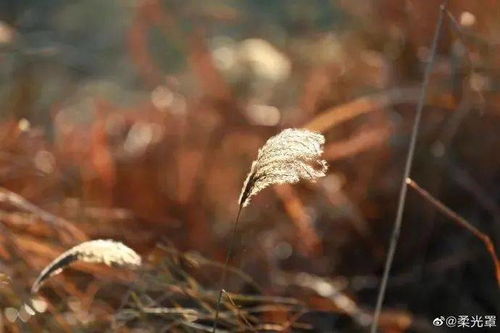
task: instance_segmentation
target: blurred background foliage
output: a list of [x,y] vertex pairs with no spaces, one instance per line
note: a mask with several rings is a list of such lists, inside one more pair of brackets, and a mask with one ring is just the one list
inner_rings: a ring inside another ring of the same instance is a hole
[[[324,133],[327,139],[325,154],[331,165],[329,176],[314,185],[278,186],[259,195],[250,209],[244,213],[235,265],[262,286],[261,294],[296,298],[304,307],[298,312],[268,313],[257,318],[280,325],[293,319],[305,324],[281,331],[353,331],[367,323],[359,318],[373,307],[394,214],[413,115],[441,1],[291,0],[287,1],[99,0],[0,0],[0,187],[0,248],[2,328],[7,331],[100,331],[111,328],[129,301],[122,298],[127,290],[134,290],[144,302],[160,306],[192,306],[192,302],[166,290],[172,285],[185,283],[178,270],[196,277],[196,298],[217,289],[216,282],[184,268],[174,248],[221,262],[225,253],[240,187],[260,144],[283,128],[308,126]],[[500,243],[500,170],[499,139],[500,7],[495,0],[476,1],[452,0],[438,52],[418,145],[413,179],[494,240]],[[500,314],[499,294],[490,258],[481,243],[416,195],[410,194],[401,238],[382,322],[384,332],[432,331],[431,320],[440,314]],[[38,271],[62,251],[84,239],[117,238],[147,257],[147,270],[132,279],[127,272],[81,265],[49,283],[41,292],[47,310],[31,318],[18,312]],[[178,319],[134,318],[119,327],[125,332],[201,329]],[[226,290],[256,293],[244,280],[234,277]],[[210,277],[221,273],[215,266]]]

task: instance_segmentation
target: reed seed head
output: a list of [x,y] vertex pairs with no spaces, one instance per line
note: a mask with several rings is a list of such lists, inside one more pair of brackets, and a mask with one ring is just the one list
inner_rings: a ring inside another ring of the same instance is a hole
[[32,286],[32,293],[36,293],[44,282],[52,276],[58,274],[67,266],[76,261],[81,261],[91,263],[102,263],[111,266],[123,266],[135,268],[141,265],[141,257],[135,251],[121,243],[111,240],[92,240],[80,244],[70,249],[62,254],[45,267]]
[[265,188],[273,184],[296,183],[302,179],[313,181],[324,176],[328,168],[327,161],[319,159],[322,153],[325,140],[323,135],[303,129],[286,129],[277,135],[272,137],[259,149],[257,158],[252,164],[251,169],[244,183],[239,199],[239,203],[242,207],[246,207],[250,202],[251,197],[255,195]]

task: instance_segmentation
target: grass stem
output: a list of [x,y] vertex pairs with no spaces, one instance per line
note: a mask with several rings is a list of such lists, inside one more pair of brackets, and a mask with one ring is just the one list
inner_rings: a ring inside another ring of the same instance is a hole
[[475,227],[462,217],[449,208],[440,201],[433,196],[428,192],[419,186],[417,183],[410,179],[407,179],[407,184],[411,187],[421,196],[430,203],[442,213],[470,232],[476,237],[483,242],[487,250],[490,254],[493,262],[497,281],[497,283],[500,287],[500,261],[497,256],[495,247],[489,236],[488,236]]
[[226,282],[227,276],[227,267],[231,259],[234,249],[236,241],[236,236],[240,217],[243,206],[244,205],[240,204],[238,210],[237,216],[233,225],[232,231],[230,237],[230,242],[223,269],[222,270],[222,275],[220,281],[220,289],[216,305],[216,309],[214,321],[212,331],[212,333],[216,332],[222,297],[224,290],[223,288]]
[[405,166],[403,179],[399,195],[398,202],[397,211],[385,264],[382,278],[378,293],[374,315],[370,331],[372,333],[376,333],[384,299],[387,285],[393,261],[398,243],[402,223],[402,219],[406,201],[407,187],[406,179],[409,178],[414,158],[416,144],[424,105],[426,101],[428,87],[432,71],[438,44],[440,38],[443,22],[444,15],[449,0],[446,0],[441,6],[440,12],[433,40],[430,54],[430,58],[427,64],[422,85],[420,96],[418,102],[410,140]]

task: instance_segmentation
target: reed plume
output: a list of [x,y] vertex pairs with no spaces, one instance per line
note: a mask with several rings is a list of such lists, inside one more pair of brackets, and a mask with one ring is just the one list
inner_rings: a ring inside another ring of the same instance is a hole
[[269,139],[263,147],[259,150],[257,158],[252,164],[251,169],[245,181],[240,195],[239,204],[245,207],[249,205],[251,197],[272,184],[295,183],[302,179],[313,181],[324,176],[328,167],[326,161],[318,159],[323,151],[322,146],[325,140],[322,134],[315,133],[307,130],[299,129],[286,129],[279,134]]
[[216,305],[215,319],[212,332],[216,332],[219,311],[226,277],[227,266],[231,258],[234,246],[234,241],[242,208],[249,206],[251,198],[267,187],[274,184],[296,183],[302,180],[315,181],[319,178],[325,176],[328,166],[326,161],[319,158],[323,152],[324,135],[303,129],[287,129],[269,139],[258,151],[257,159],[252,163],[250,171],[245,180],[240,194],[238,214],[234,223],[229,247],[224,266],[220,283],[221,287]]
[[54,275],[58,274],[65,268],[76,261],[81,261],[91,263],[102,263],[111,266],[122,266],[135,268],[141,265],[141,257],[135,251],[121,243],[111,240],[92,240],[80,244],[70,249],[63,253],[44,268],[32,286],[31,293],[36,293],[44,282]]

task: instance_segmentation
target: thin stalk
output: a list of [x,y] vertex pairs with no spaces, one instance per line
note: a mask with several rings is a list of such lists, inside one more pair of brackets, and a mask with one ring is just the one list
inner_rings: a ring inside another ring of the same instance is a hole
[[482,241],[490,255],[492,259],[498,286],[500,286],[500,261],[497,256],[495,247],[489,236],[479,230],[466,220],[433,196],[428,192],[424,189],[419,186],[416,182],[411,179],[407,179],[406,182],[411,187],[420,195],[429,202],[443,214],[448,217],[467,230],[480,240]]
[[396,216],[389,247],[385,263],[384,270],[379,290],[373,319],[370,331],[372,333],[376,333],[379,319],[385,295],[387,284],[389,277],[398,242],[402,223],[402,218],[405,206],[407,187],[406,179],[410,177],[411,170],[413,162],[418,134],[423,110],[427,95],[427,90],[437,50],[437,46],[440,38],[443,22],[444,15],[449,0],[446,0],[441,6],[438,20],[432,44],[430,56],[425,72],[412,130],[408,151],[404,170],[404,174],[400,191],[399,196]]
[[212,333],[216,332],[222,297],[224,290],[223,288],[226,282],[227,274],[227,267],[230,261],[235,246],[236,238],[237,231],[240,217],[243,206],[244,205],[240,204],[238,210],[237,216],[233,226],[230,238],[230,242],[223,269],[222,274],[220,281],[220,289],[216,305],[216,309],[214,321],[212,331]]

